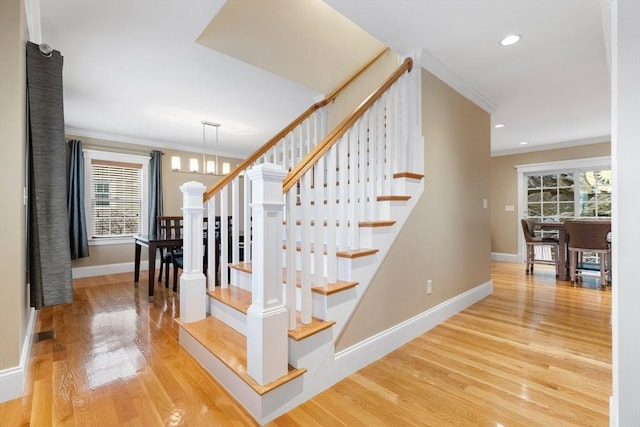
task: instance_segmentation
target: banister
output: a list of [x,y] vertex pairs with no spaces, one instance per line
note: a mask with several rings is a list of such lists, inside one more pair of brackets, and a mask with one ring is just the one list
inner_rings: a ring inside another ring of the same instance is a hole
[[321,101],[314,104],[268,141],[250,156],[238,165],[218,182],[204,192],[203,199],[205,202],[219,192],[223,187],[227,185],[248,167],[277,143],[316,111],[333,101],[341,94],[344,89],[370,67],[380,58],[391,49],[386,47],[374,57],[366,64],[358,70],[330,94]]
[[312,149],[303,160],[296,165],[288,174],[283,183],[283,193],[288,192],[298,181],[320,158],[324,156],[327,152],[338,140],[343,135],[348,131],[351,127],[371,106],[376,101],[406,72],[410,72],[413,65],[413,60],[409,56],[385,81],[380,87],[361,103],[359,107],[339,124],[325,139],[324,141]]

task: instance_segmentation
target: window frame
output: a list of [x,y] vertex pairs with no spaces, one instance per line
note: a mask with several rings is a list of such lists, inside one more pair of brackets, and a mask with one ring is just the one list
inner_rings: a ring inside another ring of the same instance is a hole
[[[141,165],[141,190],[142,194],[141,203],[141,234],[147,234],[148,226],[148,169],[150,157],[146,156],[87,149],[83,150],[85,175],[84,179],[85,183],[85,210],[87,221],[87,231],[93,230],[93,218],[91,208],[91,187],[92,177],[91,160],[98,160],[129,163]],[[89,232],[88,242],[90,246],[101,245],[124,244],[130,243],[134,240],[131,236],[121,237],[92,237]]]
[[[525,244],[520,223],[521,219],[526,218],[527,203],[526,180],[526,175],[539,173],[541,175],[548,173],[585,170],[586,169],[596,170],[603,169],[612,169],[611,156],[604,156],[600,157],[596,157],[549,162],[520,165],[515,166],[517,173],[517,211],[516,234],[518,237],[518,257],[521,262],[524,262]],[[575,206],[575,212],[579,212],[579,206]]]

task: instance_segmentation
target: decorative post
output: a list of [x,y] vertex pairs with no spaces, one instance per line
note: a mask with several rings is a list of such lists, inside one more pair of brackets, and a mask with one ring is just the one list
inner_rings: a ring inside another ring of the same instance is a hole
[[203,271],[203,194],[206,188],[202,183],[194,182],[188,182],[179,187],[183,194],[183,271],[180,277],[180,316],[181,320],[188,323],[206,318],[206,281]]
[[247,174],[252,183],[252,218],[253,222],[252,263],[252,303],[247,312],[247,373],[260,384],[265,385],[287,374],[288,367],[287,308],[283,303],[282,264],[282,218],[283,202],[282,183],[287,173],[280,167],[272,164],[261,164],[249,170]]

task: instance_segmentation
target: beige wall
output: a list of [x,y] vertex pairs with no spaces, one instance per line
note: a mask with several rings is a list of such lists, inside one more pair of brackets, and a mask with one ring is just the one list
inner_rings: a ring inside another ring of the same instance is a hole
[[[489,115],[431,74],[423,70],[422,86],[423,120],[423,133],[425,140],[425,190],[415,209],[411,214],[384,262],[337,343],[337,349],[341,350],[370,337],[466,291],[490,280],[490,255],[489,210],[483,208],[483,199],[489,197],[490,129]],[[425,289],[428,279],[433,280],[433,294],[427,295]]]
[[[189,158],[198,158],[201,164],[202,154],[168,149],[160,149],[164,154],[162,161],[163,169],[163,199],[165,215],[182,215],[182,194],[179,189],[180,185],[189,181],[198,181],[209,187],[221,178],[210,175],[184,173],[171,171],[171,156],[178,156],[182,157],[182,168],[186,167]],[[134,262],[134,247],[133,242],[129,244],[109,245],[90,245],[90,257],[71,261],[74,268]],[[67,139],[78,139],[83,141],[83,148],[132,154],[143,154],[148,153],[157,148],[146,146],[73,135],[67,135]],[[242,160],[220,156],[218,161],[229,161],[232,169]],[[147,259],[146,251],[142,251],[142,258]],[[207,156],[207,160],[211,160],[212,156]]]
[[326,110],[328,113],[328,127],[329,131],[336,127],[339,123],[356,109],[368,96],[379,87],[386,78],[399,66],[401,61],[396,53],[389,51],[368,68],[358,79],[350,84],[340,95],[334,102],[326,106]]
[[[491,252],[502,254],[518,254],[518,235],[521,231],[518,221],[518,205],[517,172],[515,167],[522,165],[585,158],[607,156],[611,155],[611,147],[609,142],[565,148],[493,157],[491,161],[491,195],[490,199],[491,221]],[[512,205],[516,207],[514,211],[505,212],[505,205]]]
[[25,48],[26,34],[25,19],[22,0],[3,0],[0,4],[0,49],[2,56],[0,63],[0,180],[3,184],[0,188],[0,199],[3,203],[0,207],[0,233],[3,243],[0,247],[0,271],[3,275],[0,284],[0,371],[18,366],[27,331],[28,316],[30,312],[26,279],[26,246],[24,191],[26,132],[26,77]]

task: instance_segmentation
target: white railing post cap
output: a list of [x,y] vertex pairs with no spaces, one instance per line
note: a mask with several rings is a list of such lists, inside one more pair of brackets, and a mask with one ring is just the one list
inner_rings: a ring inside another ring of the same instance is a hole
[[250,178],[248,179],[254,180],[261,177],[266,180],[273,181],[278,180],[282,181],[286,177],[287,173],[281,166],[274,164],[268,163],[264,163],[253,167],[246,172],[246,175]]
[[199,182],[194,181],[190,181],[185,183],[179,187],[180,189],[183,193],[196,194],[203,194],[206,188],[205,185]]

